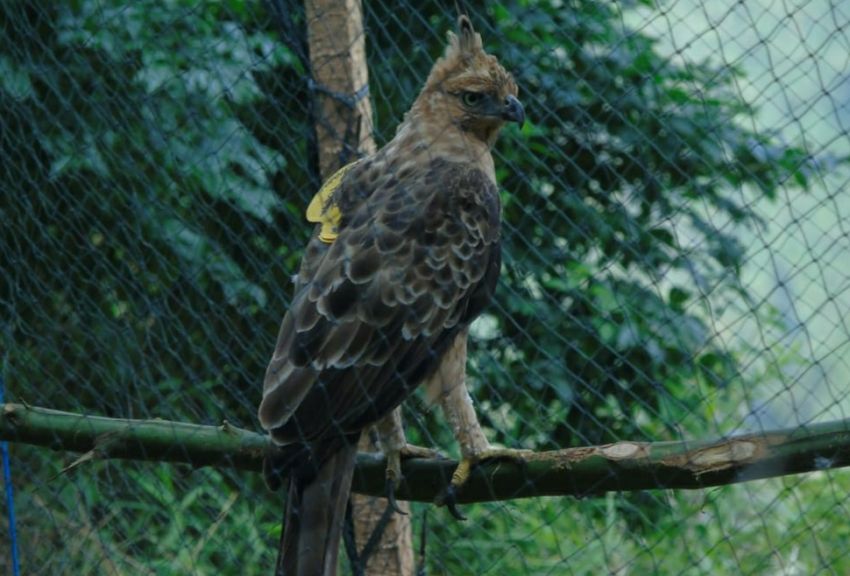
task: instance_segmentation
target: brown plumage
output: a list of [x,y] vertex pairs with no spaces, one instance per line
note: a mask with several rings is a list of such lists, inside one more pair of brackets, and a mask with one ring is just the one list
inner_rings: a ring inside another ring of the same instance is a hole
[[458,35],[450,34],[446,54],[436,62],[422,91],[397,131],[395,138],[371,157],[361,159],[348,170],[322,208],[323,215],[334,214],[332,234],[320,223],[304,255],[291,306],[282,323],[274,355],[267,370],[258,419],[281,450],[267,462],[267,475],[273,485],[288,476],[290,485],[278,573],[293,575],[335,574],[342,516],[349,491],[357,440],[361,431],[389,413],[417,386],[436,372],[446,351],[490,300],[500,271],[500,207],[490,149],[504,121],[523,121],[514,81],[493,56],[487,55],[467,16],[460,17]]

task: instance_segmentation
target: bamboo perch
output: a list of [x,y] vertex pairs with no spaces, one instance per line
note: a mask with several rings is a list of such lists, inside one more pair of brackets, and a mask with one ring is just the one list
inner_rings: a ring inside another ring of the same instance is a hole
[[[476,469],[457,500],[463,503],[558,495],[593,496],[606,492],[654,489],[695,489],[848,466],[850,462],[850,419],[708,441],[682,442],[627,442],[536,453],[523,465],[512,462],[489,461]],[[11,403],[0,405],[0,439],[85,454],[66,470],[93,459],[112,458],[175,462],[199,466],[233,467],[254,472],[261,470],[262,456],[269,443],[266,436],[234,427],[226,422],[219,426],[206,426],[162,420],[131,420],[82,415]],[[396,494],[399,499],[428,502],[434,500],[446,485],[457,462],[446,459],[412,459],[403,463],[404,481]],[[377,496],[384,494],[385,462],[382,456],[363,454],[358,456],[352,491]]]

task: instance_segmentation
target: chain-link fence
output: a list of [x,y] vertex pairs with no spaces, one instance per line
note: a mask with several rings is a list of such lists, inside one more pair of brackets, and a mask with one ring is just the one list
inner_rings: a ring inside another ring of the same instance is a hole
[[[694,440],[844,419],[850,406],[846,356],[850,351],[850,171],[850,4],[838,0],[617,2],[516,0],[468,7],[485,44],[515,75],[529,120],[521,129],[506,128],[494,152],[503,208],[503,268],[495,301],[471,329],[469,383],[489,440],[505,446],[545,450],[621,441]],[[232,425],[253,430],[266,366],[310,229],[303,212],[321,182],[316,128],[322,121],[303,5],[293,1],[7,1],[0,6],[0,248],[3,380],[7,400],[91,415]],[[535,498],[465,506],[462,524],[438,509],[422,524],[423,503],[411,506],[416,548],[424,530],[424,567],[428,574],[848,574],[848,474],[838,469],[696,491],[650,490],[586,498]],[[12,443],[10,467],[17,519],[0,518],[0,552],[11,575],[11,534],[17,534],[21,574],[269,574],[280,532],[281,496],[267,491],[259,474],[149,462],[103,460],[60,474],[75,455]],[[421,86],[457,17],[453,2],[369,2],[363,8],[375,141],[388,142]],[[404,404],[409,440],[453,454],[456,447],[441,414],[415,395]]]

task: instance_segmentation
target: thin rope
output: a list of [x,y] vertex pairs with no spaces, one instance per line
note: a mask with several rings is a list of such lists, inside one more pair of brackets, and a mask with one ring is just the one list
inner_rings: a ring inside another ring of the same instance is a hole
[[[16,523],[14,505],[14,495],[12,483],[10,459],[7,441],[2,441],[0,444],[0,452],[2,456],[3,477],[4,481],[7,505],[10,542],[12,562],[12,572],[14,576],[20,576],[20,569],[18,553]],[[0,373],[0,404],[5,404],[4,393],[4,382],[2,373]]]

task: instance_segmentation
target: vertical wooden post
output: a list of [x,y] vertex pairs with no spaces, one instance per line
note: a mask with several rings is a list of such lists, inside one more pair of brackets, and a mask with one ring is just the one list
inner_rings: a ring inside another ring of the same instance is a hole
[[[342,166],[362,155],[367,155],[376,151],[372,133],[372,115],[368,91],[368,72],[366,60],[361,0],[306,0],[306,14],[316,116],[316,129],[319,153],[319,163],[322,179],[326,179]],[[414,567],[410,516],[394,515],[384,531],[382,539],[368,560],[365,573],[372,576],[412,576]],[[365,545],[387,506],[386,499],[353,495],[352,500],[356,542],[359,550]],[[371,442],[368,433],[364,433],[359,447],[360,451],[374,451],[378,448]],[[399,502],[400,508],[409,513],[409,503]]]
[[306,0],[306,11],[314,96],[316,100],[316,128],[319,151],[319,162],[322,179],[326,178],[359,154],[367,155],[376,151],[372,133],[372,115],[368,91],[368,70],[366,62],[361,0]]

